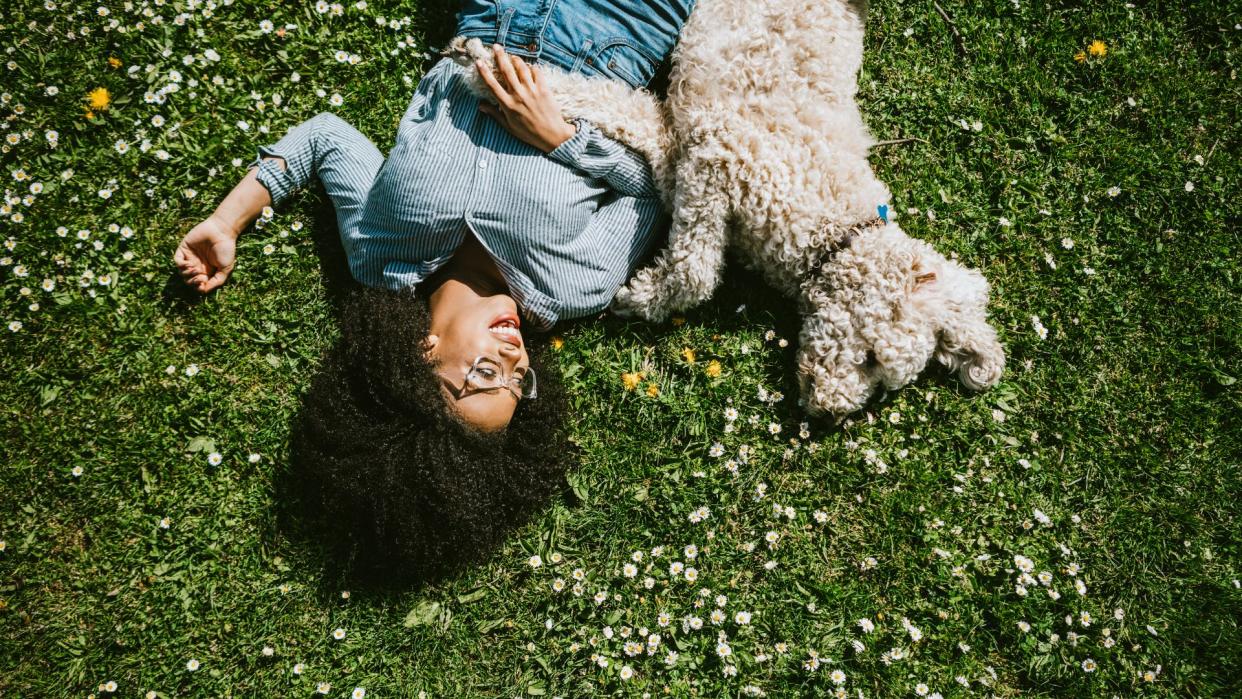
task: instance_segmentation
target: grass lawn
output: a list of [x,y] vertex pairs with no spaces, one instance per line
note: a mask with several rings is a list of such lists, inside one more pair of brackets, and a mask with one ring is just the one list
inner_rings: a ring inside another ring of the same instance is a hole
[[[170,257],[178,239],[242,174],[255,149],[316,112],[336,111],[386,149],[413,87],[452,30],[452,1],[373,0],[319,12],[311,0],[17,0],[0,6],[0,117],[5,203],[0,228],[0,697],[279,697],[312,695],[386,697],[595,696],[889,696],[1224,697],[1242,694],[1240,456],[1242,141],[1242,10],[1234,3],[1060,3],[941,0],[962,41],[931,2],[873,1],[860,102],[877,139],[920,138],[874,151],[905,230],[983,270],[993,286],[992,316],[1009,354],[1002,385],[977,396],[936,370],[840,424],[803,421],[791,375],[798,320],[786,303],[735,266],[716,299],[677,322],[657,327],[604,317],[562,326],[559,358],[573,391],[582,464],[570,477],[575,496],[556,500],[485,564],[426,589],[354,589],[322,547],[282,521],[290,419],[337,327],[332,302],[344,284],[326,199],[310,190],[242,240],[233,281],[199,304],[178,295]],[[88,93],[109,91],[88,119]],[[646,372],[629,392],[621,375]]]

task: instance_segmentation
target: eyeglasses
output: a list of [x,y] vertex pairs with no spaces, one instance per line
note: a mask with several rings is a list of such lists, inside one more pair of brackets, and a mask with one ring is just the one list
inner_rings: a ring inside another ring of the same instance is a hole
[[494,392],[505,388],[518,399],[533,399],[537,397],[535,371],[530,368],[519,369],[516,376],[506,377],[500,365],[495,361],[481,354],[473,362],[465,377],[465,386],[459,390],[459,399],[467,387],[476,392]]

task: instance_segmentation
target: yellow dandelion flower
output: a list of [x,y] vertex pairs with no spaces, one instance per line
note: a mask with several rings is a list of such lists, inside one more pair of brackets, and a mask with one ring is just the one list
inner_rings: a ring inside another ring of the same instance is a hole
[[109,57],[108,61],[108,65],[113,68],[118,68],[122,66],[122,61],[115,57]]
[[686,321],[685,317],[679,316],[673,316],[671,320],[672,325],[676,327],[682,326]]
[[1081,63],[1086,60],[1086,53],[1083,51],[1077,51],[1073,57],[1075,61]]
[[551,344],[554,350],[558,351],[562,349],[564,345],[564,340],[560,335],[551,337]]
[[1092,57],[1104,57],[1107,53],[1107,45],[1102,40],[1093,40],[1086,50]]
[[694,364],[696,356],[694,350],[690,348],[683,348],[681,355],[687,363]]
[[102,110],[107,109],[111,100],[111,96],[106,88],[100,87],[91,91],[87,96],[87,100],[91,108]]
[[659,387],[654,383],[652,383],[647,386],[646,393],[648,396],[653,398],[658,396],[660,392]]
[[92,119],[95,117],[95,113],[91,110],[86,110],[84,114],[84,118],[88,119]]
[[621,377],[624,388],[628,391],[632,391],[636,389],[641,380],[641,376],[639,373],[627,372],[628,373],[623,373]]
[[718,360],[711,360],[705,369],[706,375],[712,378],[720,377],[722,370],[722,366]]

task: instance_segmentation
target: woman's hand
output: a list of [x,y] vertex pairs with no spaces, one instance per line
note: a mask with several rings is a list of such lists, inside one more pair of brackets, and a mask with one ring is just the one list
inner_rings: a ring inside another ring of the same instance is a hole
[[501,123],[504,128],[520,140],[548,153],[576,134],[576,127],[566,121],[539,68],[505,52],[502,46],[494,45],[494,50],[499,76],[483,61],[476,61],[476,68],[496,99],[497,105],[484,102],[480,108]]
[[179,245],[174,255],[174,261],[185,283],[203,293],[210,292],[224,283],[233,270],[235,263],[236,235],[214,218],[208,218],[189,231]]

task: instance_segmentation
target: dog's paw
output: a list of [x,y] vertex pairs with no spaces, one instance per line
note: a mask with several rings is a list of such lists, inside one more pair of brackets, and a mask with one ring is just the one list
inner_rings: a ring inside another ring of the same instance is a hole
[[650,321],[656,321],[663,320],[665,315],[659,305],[654,302],[654,289],[642,277],[636,277],[629,284],[618,291],[611,305],[611,309],[619,316],[629,318],[638,318]]
[[621,288],[617,293],[611,304],[611,310],[620,317],[629,318],[643,317],[643,311],[645,307],[644,300],[634,291],[628,286]]
[[490,63],[494,58],[492,52],[488,50],[478,38],[458,36],[452,39],[448,45],[441,51],[441,55],[452,59],[460,65],[469,67],[473,65],[476,60],[484,60]]
[[972,390],[981,391],[995,386],[1002,376],[1005,365],[1005,359],[1003,350],[998,343],[994,343],[987,351],[977,353],[962,364],[959,374],[963,383]]

